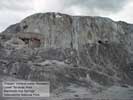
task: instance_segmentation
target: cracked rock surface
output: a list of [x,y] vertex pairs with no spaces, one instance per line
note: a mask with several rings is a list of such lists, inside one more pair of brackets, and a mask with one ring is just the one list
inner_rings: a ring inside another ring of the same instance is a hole
[[[57,98],[57,100],[77,100],[75,98],[79,98],[78,100],[84,100],[83,97],[89,99],[94,97],[101,98],[106,96],[98,93],[105,93],[106,90],[107,95],[111,94],[110,99],[113,94],[112,89],[117,86],[119,91],[122,88],[123,91],[128,91],[124,89],[133,86],[133,25],[123,22],[115,22],[108,18],[97,17],[81,16],[71,16],[63,14],[57,13],[39,13],[30,16],[26,18],[19,23],[10,26],[4,31],[0,35],[0,72],[4,75],[9,76],[13,78],[24,80],[43,81],[50,81],[50,89],[52,96],[50,99],[50,100],[54,100],[52,97]],[[128,94],[124,99],[131,98]],[[65,99],[58,99],[63,97]]]

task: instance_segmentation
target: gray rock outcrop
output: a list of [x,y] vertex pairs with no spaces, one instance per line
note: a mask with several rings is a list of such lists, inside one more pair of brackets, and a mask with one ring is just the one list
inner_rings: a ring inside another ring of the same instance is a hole
[[[97,17],[83,16],[71,16],[63,14],[57,13],[44,13],[46,14],[38,13],[40,14],[35,14],[28,17],[23,20],[19,23],[10,26],[4,31],[0,34],[1,40],[0,55],[0,61],[1,71],[2,69],[4,74],[4,72],[14,76],[14,77],[19,78],[33,80],[46,80],[51,82],[52,90],[56,89],[60,86],[64,87],[71,84],[77,84],[81,86],[94,89],[94,87],[98,88],[102,88],[107,86],[127,84],[132,86],[133,84],[133,25],[120,21],[116,22],[108,18]],[[18,38],[25,43],[25,46],[22,46],[21,49],[16,49],[16,47],[9,48],[4,44],[11,41],[14,37]],[[96,81],[97,85],[92,84]],[[30,44],[35,44],[34,46]]]

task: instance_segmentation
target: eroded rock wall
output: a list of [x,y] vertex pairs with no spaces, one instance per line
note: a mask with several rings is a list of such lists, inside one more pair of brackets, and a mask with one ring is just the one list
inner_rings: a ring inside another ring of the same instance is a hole
[[[25,79],[40,80],[47,80],[52,82],[52,88],[58,88],[55,84],[59,84],[61,86],[65,86],[72,83],[77,84],[84,86],[91,86],[93,81],[100,85],[97,86],[106,86],[126,84],[133,85],[133,79],[132,81],[133,75],[132,65],[133,59],[133,24],[128,24],[124,22],[115,22],[110,19],[106,18],[99,17],[79,16],[71,16],[63,14],[57,13],[46,13],[44,14],[40,13],[28,17],[21,21],[21,22],[6,29],[2,34],[9,34],[13,32],[15,34],[20,32],[23,33],[31,33],[31,37],[35,33],[41,34],[45,37],[44,41],[44,45],[39,48],[33,49],[29,48],[15,49],[10,49],[5,46],[1,46],[1,58],[0,56],[1,64],[5,72],[12,72],[9,74],[13,75],[14,72],[16,77]],[[11,66],[10,68],[6,67],[10,64]],[[13,67],[17,65],[19,67]],[[26,71],[28,67],[28,72]]]

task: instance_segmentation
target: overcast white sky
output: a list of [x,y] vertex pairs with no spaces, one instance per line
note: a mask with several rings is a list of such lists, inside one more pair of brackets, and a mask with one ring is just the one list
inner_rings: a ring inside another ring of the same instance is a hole
[[120,20],[125,21],[131,23],[133,23],[133,12],[132,14],[133,6],[133,0],[0,0],[0,31],[2,31],[9,26],[9,25],[14,24],[20,21],[24,18],[32,14],[42,12],[60,12],[72,15],[82,15],[95,16],[99,16],[108,17],[112,19],[117,21]]

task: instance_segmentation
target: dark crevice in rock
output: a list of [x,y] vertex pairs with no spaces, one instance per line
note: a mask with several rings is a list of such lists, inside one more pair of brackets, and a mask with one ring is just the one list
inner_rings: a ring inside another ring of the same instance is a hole
[[27,29],[28,27],[28,25],[24,25],[23,28],[23,29]]
[[100,44],[102,44],[104,43],[100,40],[98,40],[99,45]]

